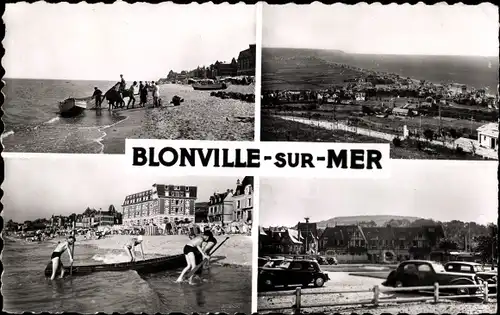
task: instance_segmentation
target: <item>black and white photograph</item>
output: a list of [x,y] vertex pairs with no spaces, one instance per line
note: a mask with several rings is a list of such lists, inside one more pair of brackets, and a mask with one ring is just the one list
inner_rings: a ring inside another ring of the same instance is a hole
[[243,175],[239,177],[173,176],[158,175],[133,176],[112,156],[96,156],[85,155],[54,158],[54,154],[33,158],[4,158],[8,174],[2,186],[4,192],[2,217],[4,221],[2,262],[3,266],[2,282],[3,310],[10,313],[41,312],[57,313],[72,312],[87,314],[100,312],[109,313],[199,313],[218,312],[251,314],[252,260],[253,177]]
[[258,295],[257,308],[260,315],[272,312],[325,313],[416,314],[424,313],[443,314],[465,314],[497,313],[498,239],[498,195],[496,173],[498,166],[495,162],[469,162],[451,163],[447,161],[400,161],[394,163],[391,179],[319,179],[259,177]]
[[256,14],[255,6],[205,3],[201,5],[194,3],[188,5],[169,3],[154,4],[142,3],[130,4],[120,1],[111,4],[63,3],[52,4],[42,1],[31,4],[24,2],[7,4],[3,18],[7,32],[3,41],[5,52],[2,62],[5,72],[3,92],[5,96],[3,121],[5,125],[1,138],[6,152],[64,153],[124,153],[125,139],[160,139],[250,141],[254,139],[255,95]]
[[499,67],[498,48],[498,7],[491,3],[472,5],[438,3],[434,5],[419,3],[415,5],[345,4],[325,5],[317,2],[307,5],[264,5],[262,20],[262,50],[261,141],[341,142],[346,143],[390,143],[392,159],[498,160],[498,71]]

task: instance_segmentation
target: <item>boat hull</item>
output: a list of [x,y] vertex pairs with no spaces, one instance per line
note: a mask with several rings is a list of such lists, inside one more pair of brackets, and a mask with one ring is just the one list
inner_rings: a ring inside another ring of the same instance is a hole
[[[88,265],[78,266],[72,266],[72,276],[77,276],[88,275],[97,272],[117,272],[130,270],[134,270],[141,274],[145,274],[177,269],[185,267],[186,263],[183,253],[178,255],[170,256],[145,260],[134,262],[127,262],[111,264]],[[52,273],[52,262],[49,262],[44,271],[45,277],[50,277]],[[70,273],[70,267],[63,266],[67,277]],[[60,276],[57,273],[56,276]]]
[[64,117],[73,117],[81,114],[87,107],[87,103],[84,101],[77,101],[74,99],[67,99],[62,102],[60,102],[59,107],[60,115]]
[[215,90],[222,90],[227,89],[227,85],[225,84],[220,83],[216,84],[204,84],[206,85],[200,84],[193,84],[192,86],[194,90],[204,90],[208,91]]

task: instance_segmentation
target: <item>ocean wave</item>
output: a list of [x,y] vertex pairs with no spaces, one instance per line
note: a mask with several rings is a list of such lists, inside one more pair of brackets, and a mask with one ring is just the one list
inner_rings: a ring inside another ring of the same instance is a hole
[[3,139],[8,137],[9,136],[14,134],[15,132],[12,130],[8,130],[10,131],[5,132],[0,136],[0,140],[4,140]]
[[130,261],[130,257],[123,253],[119,254],[108,253],[103,255],[96,254],[91,258],[94,260],[102,262],[106,264],[110,264],[128,262]]
[[56,122],[60,120],[60,116],[55,116],[57,117],[54,117],[44,123],[45,124],[50,124]]

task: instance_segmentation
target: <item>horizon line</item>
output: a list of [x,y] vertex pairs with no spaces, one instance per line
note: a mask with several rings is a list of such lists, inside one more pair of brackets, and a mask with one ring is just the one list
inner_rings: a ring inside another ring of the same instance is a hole
[[444,54],[434,54],[412,53],[394,53],[386,52],[382,53],[378,52],[351,52],[347,51],[337,48],[329,48],[307,47],[294,47],[274,46],[262,45],[262,49],[266,48],[289,49],[317,50],[336,51],[341,52],[346,54],[369,55],[383,55],[406,56],[443,56],[448,57],[446,56],[459,57],[472,57],[495,58],[499,58],[499,55],[478,55]]

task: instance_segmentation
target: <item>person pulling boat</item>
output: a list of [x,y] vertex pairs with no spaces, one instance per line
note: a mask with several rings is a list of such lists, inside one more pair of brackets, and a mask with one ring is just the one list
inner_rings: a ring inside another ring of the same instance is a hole
[[[209,256],[203,251],[202,247],[203,243],[208,241],[210,237],[209,231],[205,231],[202,235],[197,236],[193,238],[184,246],[183,251],[186,259],[187,265],[182,271],[179,277],[176,281],[178,283],[182,282],[184,277],[187,272],[193,270],[196,266],[196,257],[197,253],[201,253],[202,257],[205,259],[209,259]],[[189,283],[192,284],[192,279],[193,281],[194,273],[189,279]]]
[[136,260],[135,251],[135,247],[140,245],[141,252],[143,261],[144,259],[144,253],[142,244],[143,240],[144,230],[141,230],[138,235],[139,236],[131,238],[124,246],[125,251],[126,249],[127,255],[131,258],[130,262],[134,262]]
[[62,266],[61,259],[62,254],[66,251],[67,251],[70,259],[70,263],[74,262],[73,261],[73,257],[70,248],[70,246],[74,244],[75,240],[75,236],[69,236],[67,240],[67,241],[59,243],[54,250],[51,256],[52,266],[52,274],[50,280],[54,280],[55,278],[56,273],[58,269],[61,269],[61,273],[60,278],[64,278],[64,267]]
[[[213,247],[217,244],[217,240],[215,238],[213,234],[210,230],[205,230],[204,234],[208,235],[208,238],[203,244],[202,250],[208,255],[209,255]],[[210,256],[206,264],[208,266],[210,262]]]

